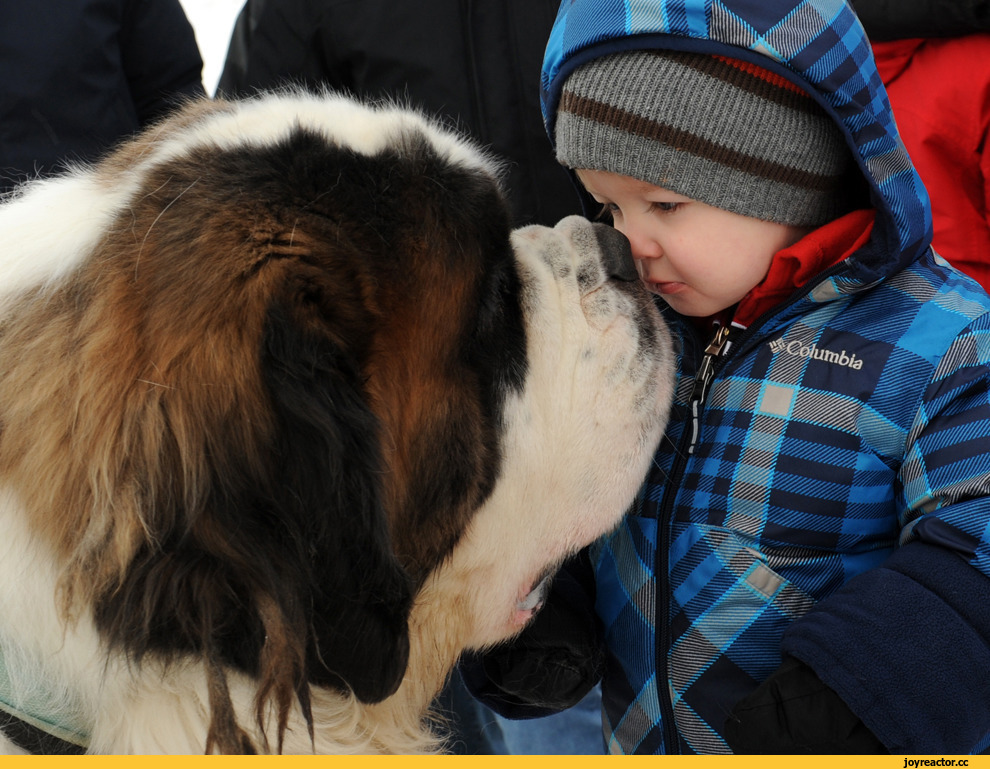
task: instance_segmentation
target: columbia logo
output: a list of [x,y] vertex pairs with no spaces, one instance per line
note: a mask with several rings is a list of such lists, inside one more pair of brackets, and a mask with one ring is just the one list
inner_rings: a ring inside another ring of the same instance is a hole
[[857,358],[855,354],[848,353],[844,350],[837,352],[832,350],[820,349],[814,344],[808,345],[800,341],[787,342],[783,339],[778,339],[768,343],[773,354],[785,353],[792,356],[811,359],[848,367],[855,370],[862,370],[863,363],[862,359]]

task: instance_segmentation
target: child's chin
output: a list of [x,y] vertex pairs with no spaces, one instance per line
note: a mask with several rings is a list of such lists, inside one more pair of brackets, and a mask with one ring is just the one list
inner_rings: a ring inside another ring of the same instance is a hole
[[649,290],[655,295],[659,297],[675,311],[681,315],[688,317],[708,317],[717,313],[717,310],[708,311],[704,308],[700,308],[693,302],[682,296],[658,290],[654,290],[651,286]]

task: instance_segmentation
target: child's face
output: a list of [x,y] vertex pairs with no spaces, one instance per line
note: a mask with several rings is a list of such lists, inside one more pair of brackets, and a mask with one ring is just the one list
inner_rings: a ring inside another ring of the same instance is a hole
[[577,175],[589,193],[611,213],[615,227],[628,238],[642,280],[651,291],[660,296],[678,312],[687,316],[708,317],[734,305],[764,279],[775,253],[802,238],[810,229],[772,223],[722,210],[637,179],[602,171],[577,170]]

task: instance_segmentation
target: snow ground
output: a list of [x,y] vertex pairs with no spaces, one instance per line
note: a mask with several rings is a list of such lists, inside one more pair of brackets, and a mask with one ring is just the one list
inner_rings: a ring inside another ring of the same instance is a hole
[[203,81],[208,94],[213,95],[222,70],[232,28],[237,15],[244,4],[244,0],[180,0],[188,18],[194,29],[201,54],[204,60]]

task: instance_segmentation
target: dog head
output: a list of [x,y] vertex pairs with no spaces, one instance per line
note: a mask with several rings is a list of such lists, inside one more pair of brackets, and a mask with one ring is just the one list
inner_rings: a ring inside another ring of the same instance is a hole
[[[528,501],[548,506],[520,564],[524,582],[610,527],[627,504],[661,426],[665,400],[669,347],[653,308],[628,268],[628,247],[582,220],[511,235],[496,166],[469,144],[406,109],[366,107],[341,97],[282,94],[236,103],[197,103],[119,149],[99,166],[35,185],[0,211],[0,231],[24,247],[1,299],[0,478],[18,490],[31,525],[64,563],[67,607],[91,606],[102,636],[134,659],[201,654],[211,671],[212,743],[224,751],[250,747],[229,711],[223,668],[232,666],[258,679],[257,718],[274,701],[282,730],[293,701],[307,709],[309,685],[334,687],[371,703],[395,693],[407,668],[413,599],[444,566],[478,559],[478,547],[506,547]],[[496,611],[475,635],[482,644],[513,630]],[[517,603],[517,586],[509,585],[497,601]],[[568,523],[565,508],[574,499],[581,511]],[[603,445],[614,454],[604,465],[595,459]],[[603,267],[601,252],[617,258]]]

